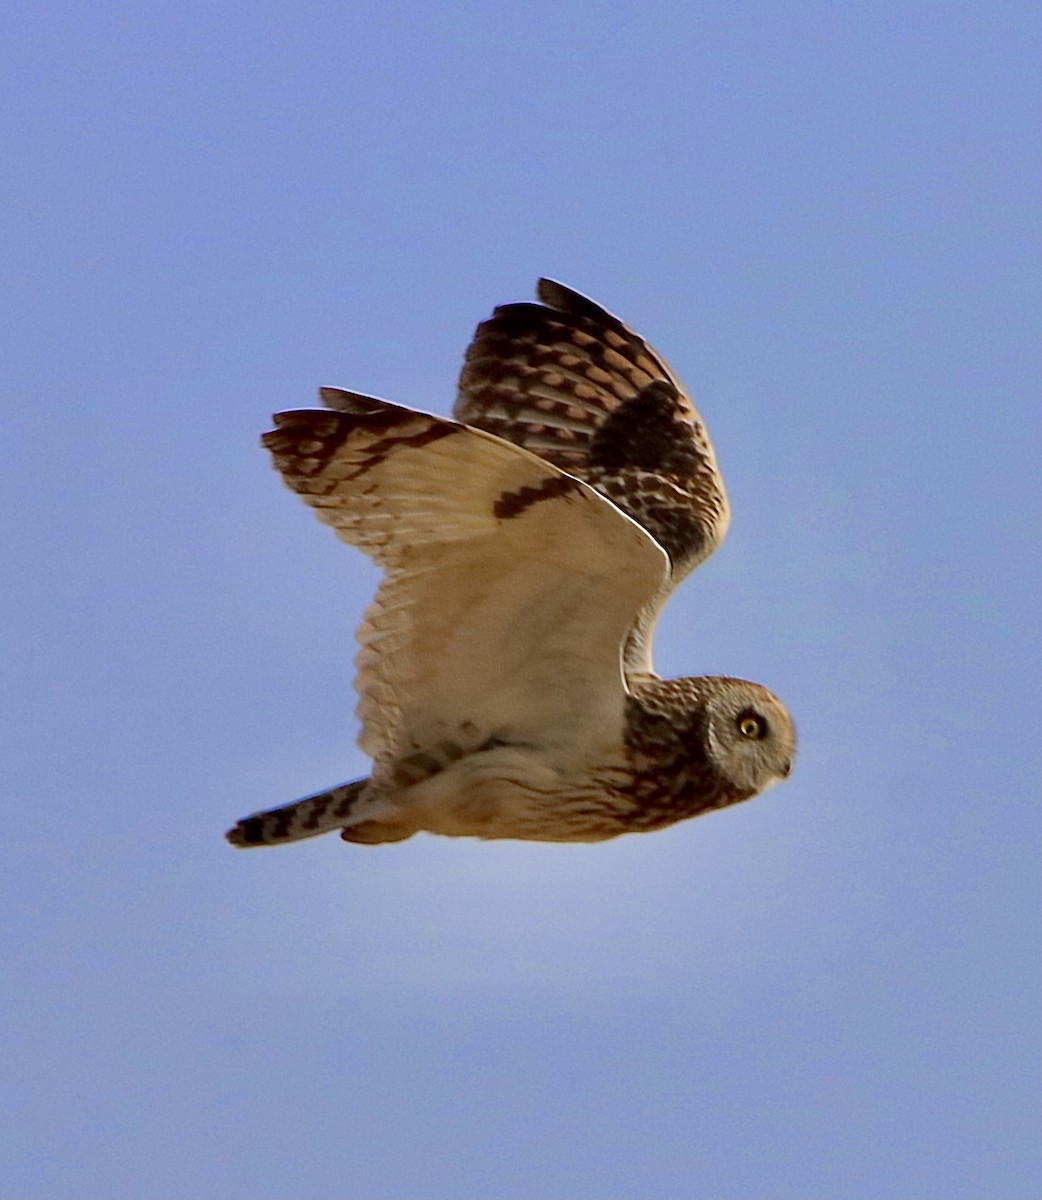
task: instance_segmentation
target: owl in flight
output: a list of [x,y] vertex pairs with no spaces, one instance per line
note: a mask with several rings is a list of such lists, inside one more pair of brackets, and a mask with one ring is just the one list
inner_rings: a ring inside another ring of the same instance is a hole
[[537,303],[505,304],[478,326],[464,362],[452,421],[338,389],[320,390],[325,409],[280,412],[263,440],[284,480],[342,540],[362,550],[385,571],[358,633],[359,746],[374,760],[370,776],[240,820],[226,836],[238,848],[282,844],[338,829],[352,843],[403,841],[415,833],[587,843],[664,826],[750,798],[790,773],[795,749],[794,727],[784,705],[761,685],[729,677],[658,678],[651,663],[654,619],[675,586],[720,544],[730,520],[725,490],[701,418],[668,366],[639,336],[596,303],[556,282],[540,280]]

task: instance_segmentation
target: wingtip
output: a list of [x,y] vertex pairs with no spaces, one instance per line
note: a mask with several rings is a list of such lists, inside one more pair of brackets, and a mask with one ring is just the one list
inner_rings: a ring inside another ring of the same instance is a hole
[[385,410],[389,405],[388,401],[368,395],[334,387],[318,387],[318,395],[323,405],[332,410],[355,415],[367,415]]
[[537,283],[536,293],[540,302],[558,311],[584,317],[599,322],[608,322],[618,325],[624,325],[620,319],[588,296],[556,280],[546,277],[540,277]]
[[549,277],[541,277],[537,280],[536,295],[539,301],[551,307],[562,309],[566,309],[570,297],[579,295],[560,282]]

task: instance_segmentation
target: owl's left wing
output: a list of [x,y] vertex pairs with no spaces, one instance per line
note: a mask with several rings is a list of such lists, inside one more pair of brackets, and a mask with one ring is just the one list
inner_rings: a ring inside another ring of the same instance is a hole
[[303,410],[278,414],[275,429],[263,437],[284,480],[340,538],[370,555],[386,573],[358,634],[361,648],[356,661],[362,748],[374,759],[374,781],[397,774],[412,760],[421,774],[438,755],[452,757],[496,740],[558,748],[567,755],[620,735],[625,693],[621,664],[621,643],[637,611],[654,595],[669,570],[664,552],[638,525],[592,488],[515,445],[458,423],[335,389],[323,389],[322,398],[334,411]]
[[638,617],[626,646],[626,668],[634,675],[651,672],[650,632],[658,610],[674,586],[721,543],[729,521],[729,506],[713,450],[700,415],[670,367],[638,334],[593,301],[555,281],[540,279],[537,291],[540,302],[501,305],[477,328],[460,377],[454,417],[524,447],[594,487],[646,529],[668,554],[672,570],[661,591]]

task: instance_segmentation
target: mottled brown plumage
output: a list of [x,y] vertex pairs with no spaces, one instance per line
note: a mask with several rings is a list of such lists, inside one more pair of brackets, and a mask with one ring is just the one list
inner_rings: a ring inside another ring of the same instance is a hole
[[678,583],[723,541],[730,519],[729,505],[710,441],[697,409],[666,362],[618,318],[584,296],[552,280],[541,279],[536,290],[542,304],[518,303],[503,305],[477,327],[460,375],[454,417],[520,445],[598,489],[647,530],[668,553],[672,568],[667,582],[636,620],[624,652],[628,670],[651,672],[650,634],[658,612]]
[[339,828],[344,838],[359,843],[397,841],[421,830],[459,836],[589,842],[662,826],[746,799],[790,772],[794,749],[792,724],[781,702],[760,685],[723,677],[658,680],[651,663],[650,638],[654,615],[679,578],[715,548],[726,530],[729,510],[712,449],[693,404],[660,358],[617,318],[563,285],[542,280],[539,304],[507,304],[478,328],[460,380],[455,422],[338,389],[321,389],[327,409],[283,412],[263,440],[284,480],[342,540],[365,551],[386,573],[358,634],[359,745],[373,758],[372,776],[242,820],[227,835],[236,846],[276,844]]

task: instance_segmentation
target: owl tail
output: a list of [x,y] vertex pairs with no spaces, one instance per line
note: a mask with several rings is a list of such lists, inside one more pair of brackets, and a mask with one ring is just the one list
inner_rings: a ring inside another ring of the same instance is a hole
[[354,803],[368,784],[368,778],[336,786],[328,790],[242,819],[225,834],[227,841],[238,848],[274,845],[300,840],[328,832],[342,826],[349,815]]

